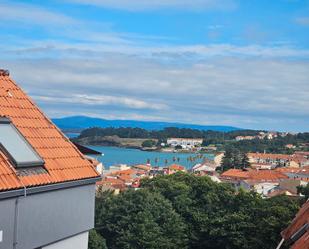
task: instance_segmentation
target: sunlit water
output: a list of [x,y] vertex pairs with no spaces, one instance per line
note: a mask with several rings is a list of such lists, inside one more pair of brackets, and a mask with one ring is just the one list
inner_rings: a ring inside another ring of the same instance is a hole
[[167,166],[176,163],[182,165],[188,169],[198,163],[202,162],[206,156],[208,159],[213,159],[213,154],[203,154],[203,158],[199,158],[198,154],[188,153],[176,153],[154,152],[149,152],[143,151],[136,149],[130,149],[114,147],[96,146],[89,146],[89,147],[101,152],[105,155],[96,158],[103,163],[107,170],[111,165],[120,164],[126,164],[130,165],[141,164],[145,164],[149,159],[152,166]]

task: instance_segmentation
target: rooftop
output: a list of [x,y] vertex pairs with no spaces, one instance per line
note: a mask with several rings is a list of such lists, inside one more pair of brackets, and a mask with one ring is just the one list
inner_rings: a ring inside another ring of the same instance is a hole
[[289,243],[292,244],[291,249],[300,249],[309,248],[309,201],[307,201],[302,207],[299,211],[296,216],[293,220],[289,227],[284,230],[281,234],[284,239]]
[[94,178],[99,176],[93,166],[80,152],[44,114],[16,83],[9,77],[8,71],[4,70],[0,70],[0,117],[8,118],[26,140],[44,161],[43,166],[45,170],[37,174],[20,174],[6,154],[0,150],[0,191],[4,191],[9,190],[64,182],[90,178]]
[[251,170],[245,171],[247,170],[233,169],[229,169],[221,174],[221,177],[228,178],[247,179],[259,181],[277,181],[281,179],[286,179],[289,177],[284,174],[280,172],[272,170]]
[[278,154],[262,153],[248,153],[248,157],[254,158],[269,159],[281,159],[288,160],[292,157],[290,155],[284,154]]

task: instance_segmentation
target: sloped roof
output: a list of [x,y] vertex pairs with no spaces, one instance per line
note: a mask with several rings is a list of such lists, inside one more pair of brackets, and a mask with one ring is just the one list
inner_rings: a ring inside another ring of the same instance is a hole
[[[301,230],[302,227],[303,229],[305,225],[309,226],[309,201],[307,201],[302,207],[299,211],[296,216],[293,220],[289,227],[284,230],[281,234],[283,238],[287,241],[291,240],[295,234]],[[302,235],[302,236],[295,241],[294,242],[293,240],[294,244],[292,244],[291,249],[300,249],[309,248],[309,228],[306,229]]]
[[180,165],[174,164],[170,165],[168,168],[171,170],[181,171],[185,170],[185,167],[184,167]]
[[239,169],[229,169],[221,174],[221,177],[232,178],[243,179],[247,179],[259,181],[276,181],[280,179],[286,179],[289,177],[284,174],[280,172],[272,170],[252,170],[246,171]]
[[235,178],[241,178],[248,179],[249,177],[249,173],[248,171],[244,171],[239,169],[230,169],[226,171],[221,174],[221,177],[225,177],[230,178],[228,177]]
[[89,178],[94,178],[99,176],[93,166],[79,151],[43,113],[35,104],[7,74],[0,70],[0,116],[9,118],[19,131],[32,146],[45,162],[45,172],[40,174],[32,174],[21,176],[2,152],[0,152],[0,191],[4,191],[26,187],[38,186]]
[[291,156],[286,154],[278,154],[262,153],[248,153],[248,157],[254,158],[269,159],[280,159],[287,160],[291,159]]

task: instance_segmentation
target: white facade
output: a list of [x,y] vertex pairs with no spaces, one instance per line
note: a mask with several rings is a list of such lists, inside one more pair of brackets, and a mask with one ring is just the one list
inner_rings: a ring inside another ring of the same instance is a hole
[[203,141],[203,139],[199,139],[177,138],[170,138],[166,140],[168,145],[173,147],[180,146],[183,148],[191,148],[193,147],[202,145]]
[[86,232],[81,234],[80,234],[52,244],[47,246],[42,247],[42,249],[87,249],[88,247],[88,232]]
[[118,165],[114,165],[110,166],[109,170],[108,170],[105,172],[103,173],[110,173],[116,171],[121,171],[130,169],[131,167],[125,164],[120,164]]
[[252,190],[256,192],[257,193],[261,194],[263,196],[267,196],[270,192],[271,191],[276,188],[279,184],[279,183],[261,182],[252,183],[252,182],[244,180],[240,182],[240,186],[244,188],[244,189],[248,191]]

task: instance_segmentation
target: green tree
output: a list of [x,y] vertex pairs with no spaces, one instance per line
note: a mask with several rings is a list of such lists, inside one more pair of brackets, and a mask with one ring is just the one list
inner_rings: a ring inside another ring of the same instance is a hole
[[96,223],[99,232],[103,237],[107,238],[107,246],[111,249],[118,248],[133,249],[137,248],[154,249],[165,248],[169,249],[187,248],[186,226],[179,214],[177,214],[173,208],[171,203],[160,194],[145,189],[137,191],[127,191],[115,197],[109,193],[103,194],[96,201]]
[[291,200],[284,196],[267,200],[261,198],[258,194],[251,192],[239,191],[237,194],[232,187],[227,184],[218,184],[211,181],[209,177],[198,177],[188,174],[179,173],[169,176],[163,176],[148,180],[142,181],[142,187],[159,193],[170,201],[175,209],[183,218],[187,224],[188,228],[187,233],[189,241],[189,248],[200,249],[204,248],[211,249],[262,249],[275,248],[280,238],[280,232],[287,226],[294,216],[299,206],[297,201]]
[[304,200],[305,201],[309,199],[309,183],[305,186],[298,186],[297,189],[297,193],[299,194],[301,194],[305,197],[303,198]]
[[101,235],[97,233],[93,228],[89,233],[89,238],[88,249],[107,249],[105,238],[104,240]]
[[221,172],[223,172],[231,168],[233,168],[233,155],[231,150],[229,149],[228,148],[225,152],[221,162],[220,168]]
[[142,143],[142,147],[151,147],[156,146],[156,142],[153,140],[146,140]]
[[241,163],[240,166],[242,169],[247,168],[251,167],[250,166],[249,157],[248,159],[247,153],[242,153],[241,159]]
[[106,238],[108,248],[112,249],[117,248],[135,249],[140,248],[160,248],[221,249],[264,249],[275,248],[280,240],[280,232],[286,228],[295,215],[299,207],[298,201],[290,199],[285,195],[263,200],[259,194],[242,190],[237,192],[228,184],[213,182],[208,176],[200,177],[190,174],[180,172],[175,174],[166,176],[159,176],[152,179],[142,179],[140,191],[128,191],[115,196],[109,192],[101,194],[96,200],[96,227],[101,236]]

